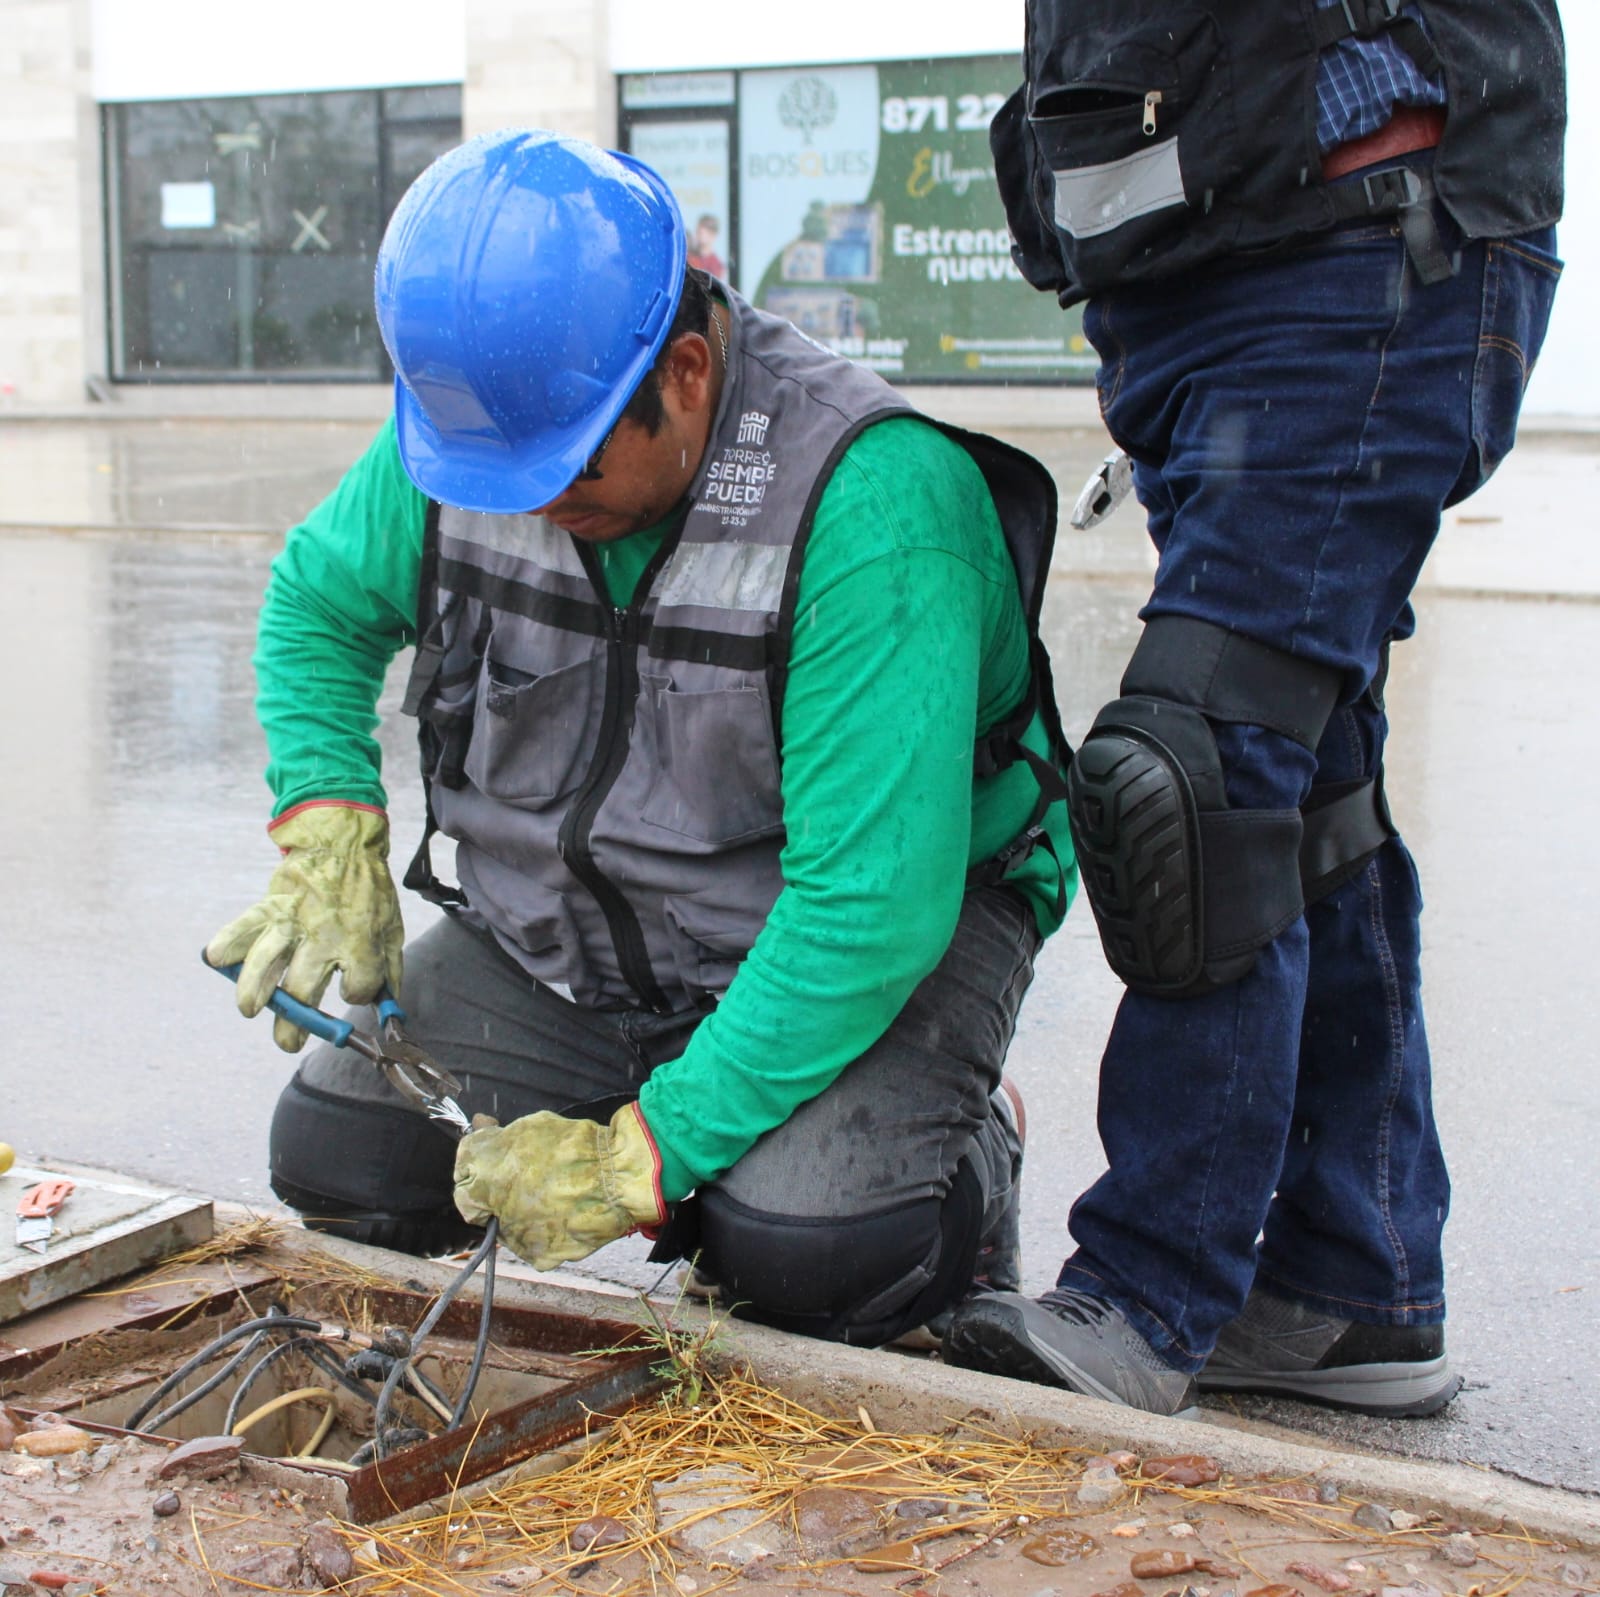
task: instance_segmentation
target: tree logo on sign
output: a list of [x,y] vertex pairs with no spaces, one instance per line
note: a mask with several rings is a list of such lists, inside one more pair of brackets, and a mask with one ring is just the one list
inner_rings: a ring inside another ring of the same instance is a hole
[[785,126],[798,129],[807,145],[811,144],[813,132],[833,124],[838,114],[837,96],[827,83],[818,76],[796,78],[784,91],[778,103],[779,118]]

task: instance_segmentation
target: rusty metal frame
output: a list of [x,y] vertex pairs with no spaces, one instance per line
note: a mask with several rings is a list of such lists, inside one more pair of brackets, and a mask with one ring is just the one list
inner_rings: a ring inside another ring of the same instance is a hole
[[[544,1309],[496,1305],[490,1314],[490,1345],[531,1356],[526,1371],[561,1382],[556,1389],[489,1414],[483,1420],[402,1449],[355,1471],[320,1468],[314,1460],[274,1459],[281,1467],[338,1478],[348,1491],[351,1520],[368,1525],[449,1493],[572,1440],[597,1420],[603,1423],[661,1392],[668,1382],[659,1367],[665,1355],[632,1323],[567,1315]],[[233,1284],[192,1302],[178,1317],[169,1307],[118,1319],[111,1330],[152,1329],[205,1316],[219,1316],[238,1303],[238,1288]],[[421,1294],[378,1288],[362,1293],[377,1321],[415,1325],[432,1300]],[[70,1337],[0,1358],[0,1390],[9,1386],[80,1340]],[[448,1306],[429,1337],[470,1344],[476,1336],[480,1303],[457,1300]],[[172,1439],[82,1420],[72,1421],[94,1432],[170,1445]],[[277,1278],[268,1275],[244,1288],[250,1293],[271,1288]],[[27,1414],[26,1400],[19,1395],[10,1404]]]

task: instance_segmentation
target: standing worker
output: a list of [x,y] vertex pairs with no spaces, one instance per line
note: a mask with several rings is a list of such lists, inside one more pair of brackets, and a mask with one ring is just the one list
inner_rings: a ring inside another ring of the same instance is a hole
[[[396,372],[394,419],[275,560],[255,656],[281,864],[266,899],[212,940],[212,963],[240,962],[239,1007],[256,1014],[277,985],[316,1003],[336,968],[350,1004],[400,986],[402,938],[373,727],[385,667],[404,644],[417,645],[404,705],[419,721],[430,827],[455,840],[456,889],[436,880],[426,838],[405,880],[451,912],[404,951],[407,1033],[460,1076],[462,1105],[500,1121],[453,1146],[357,1057],[312,1050],[281,1097],[270,1136],[273,1189],[317,1226],[408,1251],[443,1250],[494,1213],[507,1243],[540,1269],[577,1258],[630,1231],[672,1224],[658,1257],[698,1250],[700,1273],[761,1319],[824,1337],[881,1343],[935,1316],[980,1283],[1014,1286],[1021,1130],[1000,1074],[1039,941],[1059,923],[1075,881],[1061,794],[1059,732],[1036,624],[1054,525],[1054,487],[1038,462],[996,441],[931,423],[880,380],[686,267],[683,223],[665,182],[641,162],[543,131],[480,137],[438,160],[401,200],[378,255],[377,314]],[[294,1052],[305,1037],[280,1019],[277,1043]]]
[[1021,271],[1067,306],[1083,300],[1105,424],[1127,456],[1160,558],[1140,645],[1074,763],[1068,801],[1079,860],[1109,963],[1127,986],[1102,1061],[1098,1123],[1110,1167],[1071,1210],[1074,1250],[1044,1297],[984,1296],[956,1312],[945,1343],[952,1362],[1067,1387],[1156,1412],[1177,1412],[1201,1389],[1270,1391],[1377,1414],[1429,1414],[1459,1389],[1445,1353],[1441,1237],[1450,1191],[1434,1123],[1420,992],[1418,878],[1382,797],[1383,684],[1389,646],[1414,630],[1409,596],[1447,508],[1480,487],[1512,444],[1523,388],[1541,344],[1558,275],[1553,226],[1561,210],[1565,64],[1554,0],[1344,0],[1188,8],[1162,0],[1027,0],[1026,84],[997,117],[991,135]]

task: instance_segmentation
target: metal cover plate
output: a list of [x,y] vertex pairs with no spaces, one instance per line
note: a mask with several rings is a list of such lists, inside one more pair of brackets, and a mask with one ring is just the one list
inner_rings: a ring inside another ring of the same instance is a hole
[[[0,1324],[102,1284],[211,1238],[214,1227],[211,1201],[111,1173],[66,1167],[46,1169],[18,1165],[0,1177]],[[17,1246],[16,1213],[22,1194],[39,1182],[65,1175],[76,1188],[53,1219],[52,1233],[43,1255]]]

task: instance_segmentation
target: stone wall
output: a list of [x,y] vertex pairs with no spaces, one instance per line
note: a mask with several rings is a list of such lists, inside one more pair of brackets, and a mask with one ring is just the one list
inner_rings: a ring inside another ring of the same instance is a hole
[[76,402],[84,398],[86,378],[104,373],[104,288],[98,118],[89,91],[89,0],[0,0],[0,231],[0,409]]
[[614,89],[608,66],[607,7],[602,0],[467,0],[467,74],[463,97],[465,134],[469,137],[507,126],[538,126],[583,137],[610,147],[615,137]]

